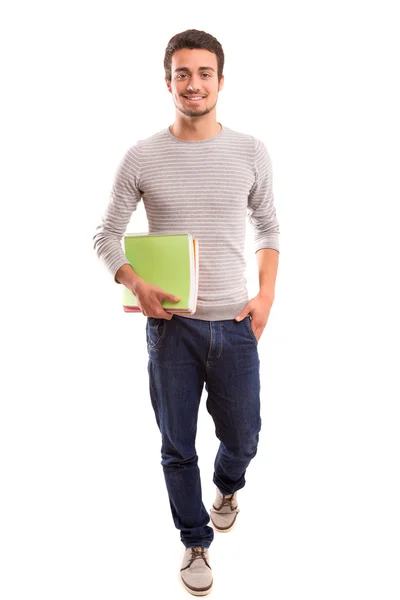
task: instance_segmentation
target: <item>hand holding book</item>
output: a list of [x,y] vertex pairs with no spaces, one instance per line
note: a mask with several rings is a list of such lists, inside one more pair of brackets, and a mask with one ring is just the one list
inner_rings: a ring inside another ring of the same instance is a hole
[[163,318],[168,320],[172,319],[173,315],[162,308],[162,301],[165,299],[171,302],[179,302],[180,298],[164,291],[156,285],[149,284],[143,280],[136,281],[136,284],[134,290],[138,303],[138,305],[143,315],[148,317]]
[[124,289],[122,303],[125,312],[139,312],[149,317],[172,319],[172,314],[194,314],[197,305],[199,264],[198,241],[189,233],[178,233],[158,232],[156,233],[125,233],[124,238],[124,249],[128,264],[123,265],[116,274],[118,281],[124,284]]

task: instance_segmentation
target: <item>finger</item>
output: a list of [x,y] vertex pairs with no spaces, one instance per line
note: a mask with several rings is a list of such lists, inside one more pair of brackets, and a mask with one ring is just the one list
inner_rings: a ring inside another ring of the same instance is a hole
[[236,318],[236,320],[242,320],[249,315],[252,306],[250,302],[242,309],[242,310]]
[[248,312],[247,310],[247,312],[243,312],[238,315],[235,319],[237,320],[235,321],[240,321],[244,319],[247,316]]
[[165,293],[167,292],[162,292],[159,296],[161,302],[164,298],[165,299],[172,302],[179,302],[180,300],[181,299],[177,296],[173,294]]
[[165,299],[172,302],[176,302],[175,303],[180,301],[180,297],[164,292],[163,292],[159,295],[160,307],[159,311],[160,313],[159,318],[163,318],[168,320],[172,320],[173,315],[165,310],[162,305],[162,301]]
[[162,305],[162,301],[160,300],[158,305],[154,308],[154,313],[156,317],[156,318],[160,318],[168,320],[171,320],[172,316]]
[[173,314],[169,313],[168,312],[164,310],[163,313],[164,314],[159,317],[159,318],[163,318],[167,320],[171,320],[173,316]]

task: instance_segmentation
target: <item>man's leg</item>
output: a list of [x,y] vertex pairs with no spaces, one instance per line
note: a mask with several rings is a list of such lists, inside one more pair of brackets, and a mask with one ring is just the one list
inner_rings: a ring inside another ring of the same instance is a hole
[[161,453],[163,469],[174,523],[179,530],[182,543],[187,547],[202,546],[208,548],[213,540],[214,533],[212,528],[208,526],[209,516],[202,501],[201,482],[195,443],[199,405],[205,378],[204,355],[207,343],[205,335],[206,329],[204,323],[175,315],[171,320],[148,318],[146,329],[149,357],[148,368],[151,400],[162,439]]
[[207,408],[215,423],[217,437],[221,441],[215,460],[213,481],[223,495],[229,495],[244,487],[246,470],[251,460],[256,454],[261,426],[260,405],[260,380],[257,341],[251,329],[250,318],[246,317],[242,322],[231,320],[213,322],[214,338],[219,340],[219,349],[212,355],[207,365],[206,388],[208,393]]

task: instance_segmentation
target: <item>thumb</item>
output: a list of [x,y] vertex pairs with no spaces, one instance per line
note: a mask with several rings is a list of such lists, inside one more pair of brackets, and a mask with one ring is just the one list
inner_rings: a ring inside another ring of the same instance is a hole
[[235,317],[235,320],[238,322],[242,320],[242,319],[246,317],[249,312],[249,307],[247,304],[242,311]]
[[176,296],[173,294],[164,293],[163,295],[165,299],[166,299],[173,302],[177,302],[181,299],[177,296]]

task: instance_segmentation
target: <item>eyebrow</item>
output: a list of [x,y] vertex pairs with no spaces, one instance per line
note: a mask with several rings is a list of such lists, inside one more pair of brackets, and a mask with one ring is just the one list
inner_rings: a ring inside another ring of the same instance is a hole
[[[189,68],[185,67],[179,67],[174,70],[175,74],[177,72],[185,71],[183,72],[190,72]],[[199,71],[205,70],[209,70],[215,72],[214,68],[213,68],[209,66],[203,66],[198,68]]]

